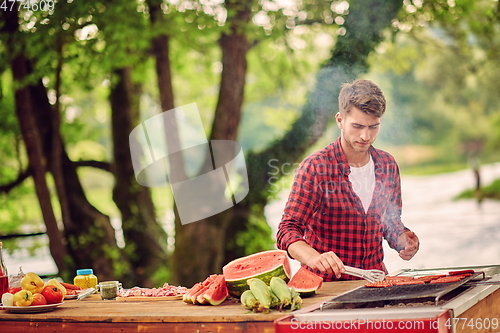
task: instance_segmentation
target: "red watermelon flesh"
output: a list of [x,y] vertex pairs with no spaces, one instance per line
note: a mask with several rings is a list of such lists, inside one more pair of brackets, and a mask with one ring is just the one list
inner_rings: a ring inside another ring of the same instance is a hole
[[271,250],[257,253],[241,258],[234,260],[223,267],[223,273],[226,280],[235,280],[249,277],[272,269],[280,265],[284,265],[285,271],[289,277],[291,274],[290,264],[285,251],[279,250]]
[[215,281],[210,284],[207,289],[203,294],[203,299],[212,305],[218,305],[225,301],[229,295],[225,280],[223,275],[218,275]]
[[301,268],[293,275],[291,279],[288,283],[288,286],[292,288],[293,287],[296,291],[300,293],[301,297],[308,297],[314,295],[322,286],[323,278],[317,275],[301,265]]
[[243,292],[249,289],[248,285],[246,281],[251,278],[258,278],[268,284],[273,276],[279,277],[288,282],[291,275],[290,263],[286,251],[278,250],[270,250],[256,253],[240,258],[234,260],[230,262],[223,267],[223,274],[227,284],[228,290],[231,296],[236,297],[240,297]]
[[197,297],[205,291],[212,282],[216,280],[217,275],[213,274],[208,277],[204,281],[196,283],[185,295],[184,293],[183,299],[186,303],[190,303],[197,304],[198,302]]

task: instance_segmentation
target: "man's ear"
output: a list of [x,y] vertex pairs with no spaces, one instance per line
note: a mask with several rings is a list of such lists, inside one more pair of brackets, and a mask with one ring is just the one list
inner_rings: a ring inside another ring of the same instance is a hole
[[341,114],[339,113],[341,112],[337,112],[335,116],[336,121],[339,128],[342,129],[342,121],[343,119]]

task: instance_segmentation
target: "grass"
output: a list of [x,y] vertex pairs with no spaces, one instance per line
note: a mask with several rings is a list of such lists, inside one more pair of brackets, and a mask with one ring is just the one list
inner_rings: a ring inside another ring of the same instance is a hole
[[480,192],[478,192],[474,189],[468,189],[462,192],[454,198],[455,200],[462,199],[466,199],[475,198],[482,199],[487,198],[500,200],[500,179],[496,179],[490,184],[481,188]]

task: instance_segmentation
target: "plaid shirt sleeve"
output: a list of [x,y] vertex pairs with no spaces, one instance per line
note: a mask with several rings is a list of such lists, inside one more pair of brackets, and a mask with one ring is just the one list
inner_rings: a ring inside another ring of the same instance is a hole
[[399,246],[397,240],[401,234],[409,229],[404,226],[401,220],[402,208],[401,182],[400,178],[399,169],[396,163],[391,158],[388,162],[388,176],[390,179],[393,186],[391,190],[391,194],[388,198],[388,204],[382,219],[383,231],[384,237],[387,241],[390,247],[400,252],[404,247]]
[[281,223],[279,225],[277,236],[277,245],[279,249],[287,250],[289,245],[300,240],[305,240],[304,235],[305,223],[308,219],[317,210],[316,203],[321,202],[320,196],[321,192],[317,190],[318,188],[315,166],[309,162],[309,159],[305,159],[297,168],[295,174],[294,179],[286,206],[283,214]]

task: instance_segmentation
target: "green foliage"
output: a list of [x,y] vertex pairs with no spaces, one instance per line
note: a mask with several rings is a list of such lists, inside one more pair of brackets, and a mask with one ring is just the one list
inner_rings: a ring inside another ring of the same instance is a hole
[[500,22],[493,19],[495,10],[493,2],[481,1],[474,2],[462,1],[450,2],[432,1],[423,3],[419,2],[407,2],[403,13],[395,26],[401,30],[391,41],[387,39],[371,57],[372,71],[385,87],[384,91],[388,92],[389,107],[383,123],[384,130],[379,137],[382,142],[394,144],[408,144],[433,145],[439,147],[439,153],[434,163],[465,163],[470,158],[479,156],[484,161],[494,161],[498,156],[497,134],[499,126],[494,122],[499,112],[498,80],[493,77],[498,69],[500,56],[493,57],[492,50],[498,50],[499,41],[491,29]]
[[261,209],[258,205],[254,205],[251,211],[245,230],[239,232],[236,236],[235,244],[241,249],[244,249],[245,253],[242,255],[247,255],[274,248],[275,240],[274,242],[271,236],[271,230],[265,218]]
[[475,189],[468,189],[464,191],[459,194],[454,198],[455,200],[462,199],[480,198],[481,199],[487,198],[500,200],[500,179],[496,179],[491,183],[486,186],[482,187],[479,192]]

